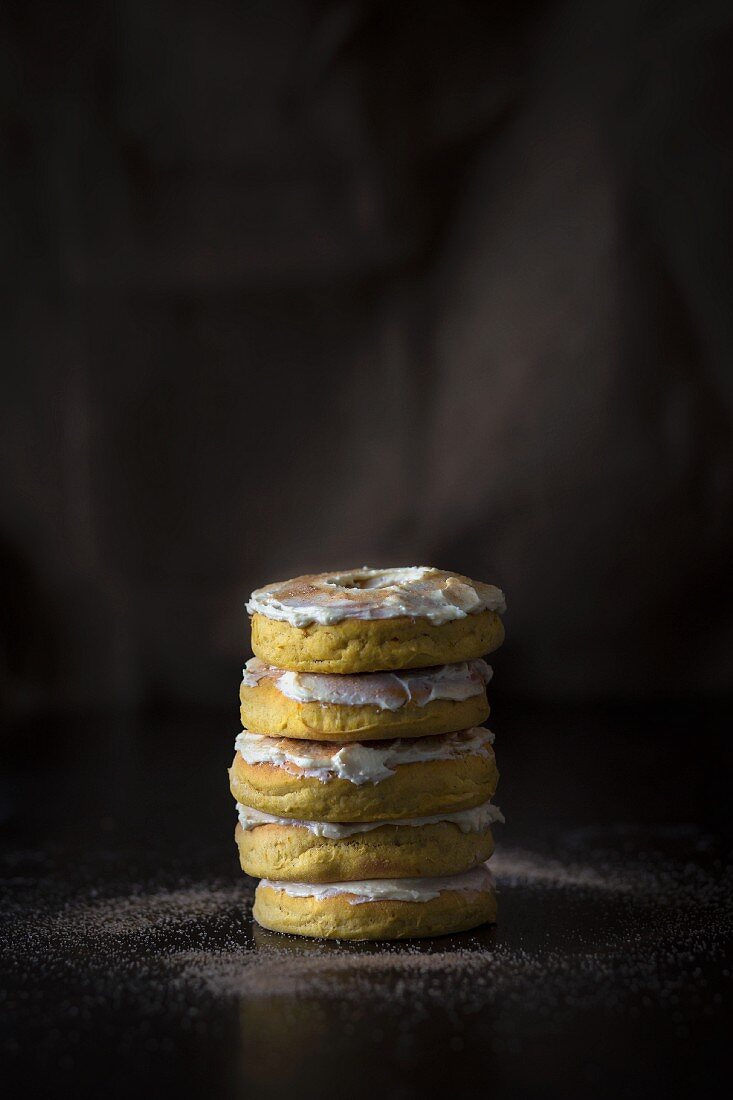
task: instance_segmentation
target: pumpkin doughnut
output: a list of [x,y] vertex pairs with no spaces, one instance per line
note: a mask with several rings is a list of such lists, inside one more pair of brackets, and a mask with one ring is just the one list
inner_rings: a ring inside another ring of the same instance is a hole
[[235,741],[237,751],[230,772],[230,789],[237,803],[283,818],[337,823],[400,820],[471,809],[491,799],[499,778],[492,746],[494,735],[483,727],[450,734],[390,742],[352,743],[317,742],[267,737],[244,730]]
[[492,877],[484,865],[456,875],[428,878],[423,877],[320,884],[262,880],[256,889],[253,911],[254,918],[263,927],[274,931],[328,939],[369,940],[415,938],[463,931],[496,919],[496,901]]
[[345,675],[293,672],[267,665],[258,658],[252,658],[245,667],[240,691],[241,717],[244,726],[270,736],[282,735],[294,738],[341,741],[422,736],[456,731],[480,725],[490,714],[485,688],[493,672],[482,659],[402,673],[382,672]]
[[246,606],[252,618],[252,647],[256,656],[270,665],[299,672],[347,673],[420,668],[471,660],[499,647],[505,635],[500,617],[506,606],[501,589],[450,572],[422,566],[386,570],[366,568],[349,571],[308,575],[268,585],[253,592]]
[[461,872],[484,862],[492,855],[494,844],[490,825],[504,819],[496,806],[489,802],[473,809],[393,822],[354,823],[350,824],[297,821],[266,814],[238,804],[239,821],[235,833],[242,870],[251,876],[288,881],[322,882],[358,879],[438,876]]

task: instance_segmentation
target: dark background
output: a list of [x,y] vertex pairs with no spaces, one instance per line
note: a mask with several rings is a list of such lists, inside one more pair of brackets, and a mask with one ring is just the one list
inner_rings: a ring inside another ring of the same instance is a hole
[[243,603],[251,587],[306,571],[366,564],[435,564],[502,585],[509,596],[508,644],[495,682],[506,698],[571,701],[716,699],[729,691],[731,667],[731,242],[733,11],[729,3],[360,3],[216,2],[30,3],[3,5],[2,313],[0,682],[6,714],[22,719],[89,709],[236,708],[238,673],[248,649]]
[[[184,0],[25,1],[1,5],[0,316],[0,709],[5,722],[0,816],[0,1079],[24,1097],[263,1097],[331,1095],[337,1080],[350,1096],[645,1099],[729,1096],[732,881],[729,873],[733,534],[732,376],[733,6],[728,2],[596,0],[555,3]],[[248,914],[253,887],[237,866],[225,772],[236,727],[239,673],[250,646],[243,604],[252,587],[310,570],[422,563],[458,570],[506,589],[508,641],[496,657],[491,699],[507,824],[498,837],[499,926],[408,946],[325,945],[262,932]]]

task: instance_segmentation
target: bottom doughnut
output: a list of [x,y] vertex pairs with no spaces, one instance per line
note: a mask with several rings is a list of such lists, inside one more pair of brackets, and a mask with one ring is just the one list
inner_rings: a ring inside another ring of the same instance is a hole
[[321,884],[291,883],[262,880],[256,889],[253,912],[255,920],[263,927],[273,931],[326,939],[362,940],[401,939],[434,936],[464,931],[496,920],[497,906],[492,877],[484,865],[456,875],[432,878],[414,878]]

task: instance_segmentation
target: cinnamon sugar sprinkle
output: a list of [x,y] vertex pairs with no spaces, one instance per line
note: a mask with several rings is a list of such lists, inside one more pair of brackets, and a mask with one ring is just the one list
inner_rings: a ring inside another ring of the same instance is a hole
[[140,886],[108,895],[88,886],[72,895],[60,882],[17,873],[28,861],[7,862],[2,904],[4,970],[12,985],[33,987],[33,973],[85,981],[87,1013],[121,993],[145,999],[146,1011],[167,1010],[199,999],[326,998],[342,1002],[356,1017],[375,997],[417,1013],[438,1002],[472,1012],[499,1001],[550,1025],[595,1005],[641,1013],[652,1004],[677,1011],[683,991],[686,1009],[708,1014],[717,1010],[719,997],[708,989],[710,967],[728,977],[728,952],[733,930],[733,875],[701,837],[693,841],[700,858],[690,862],[651,854],[595,850],[591,862],[574,862],[572,841],[562,857],[551,858],[526,849],[502,848],[491,863],[499,888],[500,926],[452,937],[398,944],[341,944],[279,936],[252,925],[250,911],[253,887],[249,880],[180,883],[168,889]]

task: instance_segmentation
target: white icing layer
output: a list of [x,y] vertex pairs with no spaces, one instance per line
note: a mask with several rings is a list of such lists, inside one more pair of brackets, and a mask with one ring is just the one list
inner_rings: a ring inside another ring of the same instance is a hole
[[481,833],[496,822],[504,823],[504,818],[499,808],[488,802],[469,810],[397,821],[387,821],[341,824],[343,823],[312,822],[278,817],[237,803],[239,823],[244,830],[249,831],[264,825],[272,824],[303,828],[317,836],[335,840],[371,831],[390,825],[397,827],[416,827],[446,822],[454,824],[464,833]]
[[344,744],[271,737],[244,730],[235,739],[235,748],[248,764],[269,764],[281,767],[293,774],[317,778],[324,782],[336,778],[345,779],[358,786],[366,782],[377,783],[391,776],[400,765],[424,761],[450,759],[466,755],[488,755],[488,746],[493,744],[494,734],[481,726],[464,731],[412,739],[405,738],[387,742],[356,742]]
[[262,679],[269,679],[281,694],[296,701],[306,703],[313,702],[354,706],[371,705],[394,712],[410,702],[422,707],[436,700],[460,701],[482,694],[493,675],[492,670],[484,660],[480,659],[402,673],[382,672],[338,675],[285,671],[269,665],[255,657],[248,661],[243,672],[243,685],[254,688]]
[[431,878],[414,878],[371,880],[317,884],[286,882],[263,879],[259,886],[283,891],[291,896],[323,899],[345,894],[352,905],[378,900],[425,902],[436,898],[444,891],[477,892],[486,892],[494,888],[493,878],[485,864],[471,870],[454,875]]
[[426,566],[385,570],[366,567],[350,571],[308,575],[268,585],[253,592],[246,606],[250,615],[257,613],[269,618],[288,622],[295,627],[304,627],[313,623],[328,624],[351,618],[368,620],[400,617],[423,618],[434,624],[440,624],[486,610],[502,613],[505,609],[504,595],[499,588],[460,575]]

